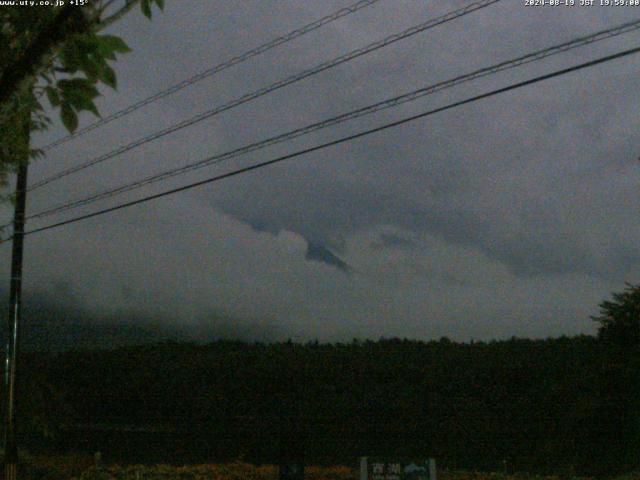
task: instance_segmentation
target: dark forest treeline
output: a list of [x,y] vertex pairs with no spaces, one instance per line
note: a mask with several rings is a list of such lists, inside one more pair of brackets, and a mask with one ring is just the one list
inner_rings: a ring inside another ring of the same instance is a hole
[[282,449],[295,450],[314,462],[338,463],[353,462],[359,454],[434,455],[442,465],[454,468],[489,470],[503,469],[545,473],[611,474],[638,469],[640,445],[640,356],[636,349],[615,349],[590,336],[540,340],[517,339],[466,344],[443,340],[426,342],[393,339],[342,344],[267,344],[221,341],[205,345],[169,342],[156,345],[63,353],[56,356],[32,354],[22,363],[31,400],[23,405],[23,424],[59,429],[47,445],[62,448],[103,449],[105,457],[123,461],[217,461],[242,455],[250,461],[273,462]]

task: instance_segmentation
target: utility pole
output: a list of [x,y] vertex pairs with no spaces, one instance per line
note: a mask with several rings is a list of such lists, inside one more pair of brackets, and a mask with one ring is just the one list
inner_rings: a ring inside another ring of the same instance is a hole
[[[16,433],[15,410],[16,378],[19,327],[21,316],[21,297],[22,275],[23,247],[25,218],[28,163],[28,152],[17,167],[16,193],[13,226],[9,313],[8,317],[5,370],[5,399],[4,480],[17,480],[18,452]],[[29,146],[30,120],[30,114],[25,120],[25,140]]]

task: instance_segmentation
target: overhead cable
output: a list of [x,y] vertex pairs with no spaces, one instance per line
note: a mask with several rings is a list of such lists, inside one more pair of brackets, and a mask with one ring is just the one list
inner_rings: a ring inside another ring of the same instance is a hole
[[640,29],[640,18],[626,23],[522,56],[487,67],[407,93],[318,122],[257,142],[183,166],[167,170],[124,185],[41,211],[28,216],[27,219],[42,218],[90,204],[103,199],[113,197],[158,182],[243,155],[335,125],[386,109],[391,108],[464,83],[537,61],[580,47]]
[[300,73],[291,76],[255,91],[244,95],[193,117],[119,147],[105,154],[64,170],[33,184],[27,191],[34,190],[55,181],[120,155],[133,149],[195,124],[238,106],[249,102],[279,89],[307,78],[404,39],[494,4],[502,0],[480,0],[464,7],[410,28],[400,33],[394,34],[371,44],[315,66]]
[[73,133],[60,138],[40,148],[44,152],[48,151],[71,140],[129,114],[143,107],[175,93],[191,85],[259,55],[337,20],[380,1],[381,0],[361,0],[352,4],[293,31],[272,40],[253,49],[233,57],[223,62],[198,73],[127,107],[102,118],[91,124],[78,130]]
[[530,85],[618,59],[640,53],[640,46],[624,51],[550,73],[475,96],[377,127],[308,148],[289,154],[229,172],[183,186],[104,209],[38,228],[25,232],[26,236],[71,224],[167,196],[249,172],[333,146],[344,143],[395,127],[448,110]]

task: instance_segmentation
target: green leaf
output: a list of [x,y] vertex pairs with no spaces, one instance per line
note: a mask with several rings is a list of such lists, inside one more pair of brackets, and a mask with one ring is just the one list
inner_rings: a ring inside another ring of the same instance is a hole
[[102,69],[100,77],[101,81],[113,89],[117,89],[117,80],[116,75],[113,69],[110,66],[106,65]]
[[79,68],[81,63],[81,55],[79,50],[76,44],[71,42],[66,42],[60,53],[59,58],[65,71],[72,73],[76,72]]
[[61,107],[61,118],[64,125],[71,134],[77,129],[78,123],[78,119],[77,115],[67,103],[63,103]]
[[99,95],[99,92],[91,80],[82,78],[70,79],[60,80],[57,85],[65,98],[74,98],[83,97],[92,99]]
[[80,95],[65,99],[69,101],[66,103],[78,112],[84,110],[89,111],[93,113],[97,116],[100,116],[98,111],[92,99],[81,95]]
[[156,4],[157,4],[159,9],[162,11],[164,10],[165,0],[155,0]]
[[141,0],[141,8],[142,12],[147,18],[151,19],[152,17],[151,4],[151,0]]
[[102,117],[101,116],[95,104],[92,100],[88,100],[82,104],[81,109],[89,111],[98,117]]
[[[74,78],[72,79],[60,80],[58,83],[62,99],[63,107],[65,106],[76,111],[87,110],[99,116],[98,111],[92,99],[98,96],[99,92],[91,80],[83,78]],[[69,116],[67,111],[66,115]]]
[[60,105],[60,98],[57,90],[51,86],[47,86],[45,89],[48,99],[52,106],[56,107]]
[[102,65],[90,56],[85,56],[82,60],[81,70],[84,72],[89,79],[95,81],[95,79],[99,78],[102,67]]
[[43,150],[39,149],[31,149],[29,155],[30,158],[35,160],[36,159],[44,158],[45,156]]
[[98,41],[98,49],[106,58],[110,57],[104,53],[107,52],[111,53],[113,52],[122,53],[126,53],[131,51],[127,44],[119,37],[111,35],[102,35],[97,37]]
[[106,46],[101,43],[100,44],[98,49],[98,53],[102,58],[104,60],[116,60],[116,56],[113,50]]
[[100,43],[98,38],[95,34],[91,33],[87,33],[77,38],[72,39],[76,44],[78,49],[82,55],[89,55],[94,54],[98,51]]

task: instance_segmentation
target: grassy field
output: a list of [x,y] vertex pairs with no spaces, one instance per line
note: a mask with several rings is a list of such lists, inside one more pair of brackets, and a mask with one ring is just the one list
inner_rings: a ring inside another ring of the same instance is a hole
[[[35,456],[30,459],[29,480],[156,480],[278,480],[278,468],[270,464],[258,466],[239,461],[230,463],[186,466],[182,467],[163,465],[146,466],[140,465],[130,465],[126,466],[112,465],[99,469],[94,468],[92,457],[82,456]],[[438,480],[568,480],[568,477],[552,476],[545,477],[521,474],[507,475],[496,473],[464,472],[438,472]],[[322,467],[307,466],[305,470],[305,480],[358,480],[358,470],[344,466]],[[640,474],[617,477],[617,480],[640,480]],[[593,480],[584,477],[574,480]]]
[[[93,469],[84,472],[77,480],[139,480],[164,479],[171,480],[175,479],[194,480],[277,480],[278,476],[277,468],[271,465],[257,466],[239,462],[235,463],[181,467],[163,466],[112,466],[100,472]],[[440,472],[438,476],[439,480],[561,480],[563,477],[555,476],[507,475],[495,473],[461,472]],[[305,479],[314,480],[358,480],[358,471],[354,468],[342,466],[326,467],[318,467],[310,466],[305,469]],[[624,477],[624,480],[640,480],[640,475]]]

